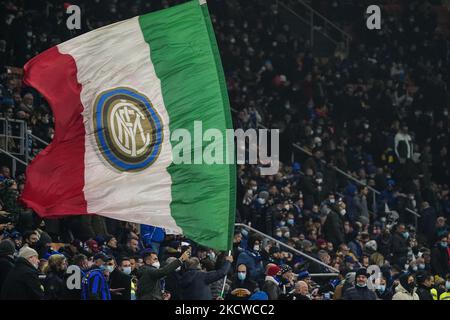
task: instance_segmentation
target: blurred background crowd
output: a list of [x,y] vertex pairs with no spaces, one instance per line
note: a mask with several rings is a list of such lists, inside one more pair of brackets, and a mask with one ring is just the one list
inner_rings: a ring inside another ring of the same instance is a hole
[[[250,226],[277,241],[242,227],[236,229],[232,257],[198,245],[179,236],[165,234],[164,230],[93,216],[83,216],[44,221],[17,201],[25,181],[23,170],[13,173],[7,157],[2,155],[0,202],[0,274],[1,298],[48,299],[262,299],[423,299],[450,300],[449,195],[449,40],[449,4],[445,1],[380,1],[382,12],[382,29],[367,30],[365,9],[370,3],[349,0],[311,1],[312,7],[352,36],[348,49],[339,44],[330,54],[318,50],[277,0],[207,0],[220,51],[236,128],[268,128],[280,130],[280,172],[272,176],[261,176],[257,165],[239,166],[236,221]],[[24,120],[33,135],[50,143],[54,133],[51,108],[34,89],[23,87],[20,80],[21,68],[26,61],[46,49],[89,30],[150,11],[159,10],[184,1],[71,1],[82,8],[82,29],[69,31],[65,24],[67,3],[60,1],[9,0],[0,2],[0,118]],[[81,289],[67,290],[67,266],[77,266]],[[379,267],[374,288],[368,277],[373,264]],[[43,147],[32,141],[29,146],[33,156]],[[284,1],[285,5],[296,8],[296,1]],[[0,147],[8,143],[3,130]],[[90,284],[98,280],[101,286]]]

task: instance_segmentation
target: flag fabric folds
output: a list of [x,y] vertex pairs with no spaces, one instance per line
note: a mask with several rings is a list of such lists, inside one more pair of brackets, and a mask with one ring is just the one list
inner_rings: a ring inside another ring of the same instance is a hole
[[[85,214],[96,214],[116,219],[162,227],[172,232],[180,233],[201,244],[221,250],[230,249],[235,207],[235,164],[174,164],[173,159],[171,133],[178,129],[185,129],[194,137],[194,121],[201,121],[203,131],[214,128],[225,134],[225,129],[232,129],[230,109],[221,62],[207,7],[193,1],[120,22],[89,32],[54,47],[33,58],[25,65],[24,83],[37,89],[49,102],[55,118],[55,134],[52,143],[37,156],[28,167],[26,173],[27,178],[22,200],[42,217],[46,218]],[[199,147],[203,148],[206,142],[202,141]]]

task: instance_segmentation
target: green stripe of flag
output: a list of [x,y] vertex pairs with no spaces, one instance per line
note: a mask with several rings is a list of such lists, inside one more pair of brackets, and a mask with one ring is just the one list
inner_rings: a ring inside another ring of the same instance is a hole
[[[169,127],[171,132],[181,128],[188,129],[194,138],[194,121],[202,121],[203,133],[209,128],[219,129],[225,138],[225,129],[233,129],[224,75],[213,30],[206,5],[199,6],[198,1],[193,1],[139,17],[139,21],[145,40],[150,45],[150,58],[155,68],[156,73],[161,82],[163,97],[170,121]],[[171,213],[186,236],[203,245],[223,250],[230,249],[235,215],[235,195],[236,177],[234,164],[211,165],[203,164],[172,164],[168,169],[172,179],[172,192]],[[203,148],[210,143],[204,141]],[[194,150],[192,150],[192,159],[194,159]]]

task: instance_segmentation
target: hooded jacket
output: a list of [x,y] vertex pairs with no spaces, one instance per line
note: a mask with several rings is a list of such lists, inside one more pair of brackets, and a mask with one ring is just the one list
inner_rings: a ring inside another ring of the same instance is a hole
[[419,297],[416,292],[416,288],[415,287],[412,293],[411,293],[405,289],[402,285],[403,284],[399,284],[395,289],[396,292],[393,297],[392,300],[419,300]]

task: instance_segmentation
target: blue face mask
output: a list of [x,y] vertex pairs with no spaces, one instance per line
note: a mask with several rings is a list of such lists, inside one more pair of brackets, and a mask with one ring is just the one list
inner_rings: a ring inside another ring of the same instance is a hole
[[442,242],[440,243],[441,247],[446,248],[447,248],[448,245],[447,242]]
[[402,234],[405,239],[408,239],[409,237],[409,232],[405,231],[407,232],[403,232],[403,234]]
[[246,273],[244,272],[238,272],[238,279],[242,281],[244,281],[246,278]]
[[294,219],[288,219],[287,222],[288,225],[293,225],[294,223]]
[[384,285],[379,285],[378,290],[378,291],[382,293],[386,290],[386,286]]

